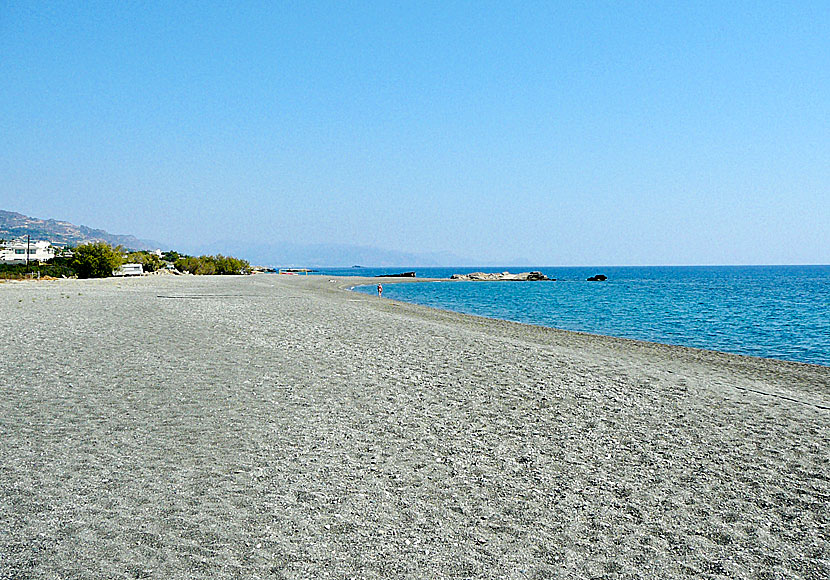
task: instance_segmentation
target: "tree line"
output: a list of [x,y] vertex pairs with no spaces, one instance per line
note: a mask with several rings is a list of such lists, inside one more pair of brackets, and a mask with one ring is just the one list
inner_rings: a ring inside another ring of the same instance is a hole
[[127,251],[120,246],[114,247],[104,242],[96,242],[77,246],[42,264],[0,264],[1,277],[21,277],[30,273],[36,268],[40,274],[56,277],[103,278],[112,276],[115,271],[124,264],[135,263],[141,264],[145,272],[154,272],[170,266],[179,271],[197,275],[215,275],[248,274],[252,271],[248,261],[220,254],[213,256],[206,255],[195,257],[173,251],[163,253],[161,257],[154,253],[143,251]]

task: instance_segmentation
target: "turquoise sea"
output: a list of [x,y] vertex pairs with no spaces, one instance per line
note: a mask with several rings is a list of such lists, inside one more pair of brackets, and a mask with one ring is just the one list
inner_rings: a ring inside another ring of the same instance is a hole
[[[703,267],[590,267],[412,268],[419,278],[443,278],[455,273],[478,271],[518,271],[540,270],[557,282],[434,282],[414,284],[393,284],[384,281],[384,297],[465,313],[571,330],[830,366],[830,266],[709,266]],[[403,272],[408,268],[348,268],[321,270],[318,274],[374,276],[378,274]],[[609,277],[606,282],[586,282],[587,277],[600,273]],[[371,294],[377,292],[373,285],[354,289]]]

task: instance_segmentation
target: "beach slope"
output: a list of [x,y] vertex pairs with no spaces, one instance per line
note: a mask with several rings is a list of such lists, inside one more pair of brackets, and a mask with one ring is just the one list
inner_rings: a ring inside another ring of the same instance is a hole
[[553,330],[450,313],[343,291],[357,280],[262,275],[246,277],[151,277],[123,280],[67,280],[0,284],[0,442],[0,578],[670,578],[703,577],[820,579],[830,577],[830,369]]

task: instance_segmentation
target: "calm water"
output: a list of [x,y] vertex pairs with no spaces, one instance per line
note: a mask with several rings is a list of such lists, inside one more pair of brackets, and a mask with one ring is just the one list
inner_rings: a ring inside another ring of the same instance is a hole
[[[621,267],[587,268],[509,268],[513,272],[537,269],[559,281],[553,282],[440,282],[413,284],[384,284],[384,297],[471,314],[573,330],[830,366],[830,266],[775,266],[771,267]],[[453,273],[483,270],[466,268],[416,268],[418,277],[447,277]],[[405,271],[398,269],[349,269],[320,271],[325,275],[372,275]],[[586,282],[586,277],[598,273],[607,274],[608,282]],[[361,292],[375,293],[375,286],[355,288]],[[502,271],[508,268],[491,268],[486,271]]]

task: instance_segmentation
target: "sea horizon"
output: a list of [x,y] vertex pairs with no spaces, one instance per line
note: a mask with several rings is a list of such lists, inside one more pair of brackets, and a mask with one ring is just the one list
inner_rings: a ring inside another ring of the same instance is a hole
[[516,264],[466,265],[371,265],[367,266],[361,265],[344,266],[340,265],[318,265],[296,264],[290,265],[282,264],[276,265],[270,264],[262,266],[277,270],[306,269],[313,273],[325,275],[362,275],[367,271],[394,271],[398,272],[457,269],[467,271],[500,271],[509,270],[513,273],[519,272],[558,269],[605,268],[765,268],[788,267],[830,267],[830,263],[775,263],[753,264],[745,264],[594,264],[572,265],[538,265]]

